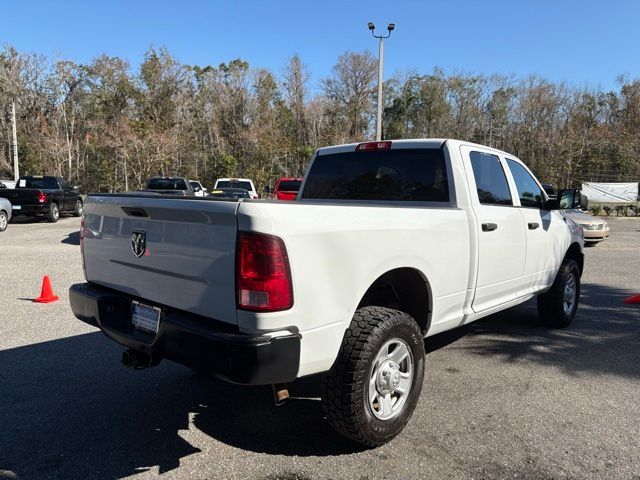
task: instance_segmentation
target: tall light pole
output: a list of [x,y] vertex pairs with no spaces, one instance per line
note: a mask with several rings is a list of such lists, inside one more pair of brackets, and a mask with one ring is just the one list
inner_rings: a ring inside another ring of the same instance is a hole
[[16,182],[18,182],[19,176],[18,150],[17,139],[16,120],[15,99],[11,104],[12,131],[13,143],[13,149],[14,171],[14,178]]
[[368,27],[375,39],[376,37],[379,41],[378,75],[377,119],[376,122],[376,141],[380,141],[382,136],[382,116],[383,98],[382,94],[383,80],[383,49],[384,39],[389,38],[392,32],[395,28],[395,23],[390,23],[387,28],[387,35],[375,35],[375,26],[372,22],[368,22]]

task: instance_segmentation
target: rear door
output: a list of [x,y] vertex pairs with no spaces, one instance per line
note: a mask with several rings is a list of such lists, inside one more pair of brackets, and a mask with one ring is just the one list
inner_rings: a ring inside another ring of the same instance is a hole
[[493,151],[474,146],[462,146],[461,151],[467,173],[473,209],[477,220],[478,238],[478,257],[476,289],[472,307],[474,311],[480,312],[516,299],[520,287],[526,255],[526,241],[523,218],[518,208],[514,207],[514,201],[505,170],[503,159]]
[[57,180],[59,187],[62,192],[62,203],[61,207],[65,211],[69,211],[75,208],[76,197],[76,193],[72,186],[68,182],[62,178],[58,177]]
[[520,294],[524,295],[537,292],[551,285],[567,247],[565,243],[567,229],[564,218],[558,212],[545,209],[545,197],[542,187],[527,168],[517,159],[506,157],[506,163],[513,180],[520,212],[524,221],[527,240],[527,251]]

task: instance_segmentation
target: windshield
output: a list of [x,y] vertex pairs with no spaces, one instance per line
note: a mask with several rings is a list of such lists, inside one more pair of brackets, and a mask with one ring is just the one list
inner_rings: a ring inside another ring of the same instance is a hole
[[252,191],[253,189],[250,182],[246,181],[218,181],[216,184],[216,188],[220,189],[233,188],[237,188]]
[[188,188],[185,181],[181,179],[167,179],[162,178],[158,179],[150,179],[148,185],[147,189],[158,190],[188,190]]
[[56,179],[52,177],[24,177],[26,178],[21,178],[15,188],[23,188],[46,189],[59,189],[58,183]]
[[281,191],[286,191],[297,192],[299,189],[301,185],[302,181],[300,180],[291,180],[287,181],[281,181],[279,185],[278,186],[278,190]]
[[302,197],[306,199],[380,200],[387,201],[416,201],[449,202],[449,194],[444,155],[442,149],[393,149],[387,150],[338,153],[318,156],[314,162],[308,175]]
[[192,182],[189,182],[194,189],[200,189],[202,188],[199,182],[194,181],[190,181]]

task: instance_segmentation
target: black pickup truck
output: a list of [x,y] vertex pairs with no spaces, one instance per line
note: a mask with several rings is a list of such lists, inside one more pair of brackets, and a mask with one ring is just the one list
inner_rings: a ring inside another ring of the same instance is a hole
[[11,202],[13,217],[20,215],[29,216],[43,216],[50,222],[56,222],[62,214],[70,214],[81,217],[83,209],[83,203],[76,188],[72,186],[63,178],[52,176],[24,176],[19,178],[14,189],[0,188],[0,198],[5,198]]

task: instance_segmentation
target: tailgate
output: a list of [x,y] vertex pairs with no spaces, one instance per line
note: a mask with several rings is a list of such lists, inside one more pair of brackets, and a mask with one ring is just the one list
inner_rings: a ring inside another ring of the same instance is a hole
[[86,198],[84,214],[84,255],[87,280],[146,300],[230,323],[236,324],[235,273],[236,211],[239,203],[190,198],[166,198],[126,195],[91,195]]

